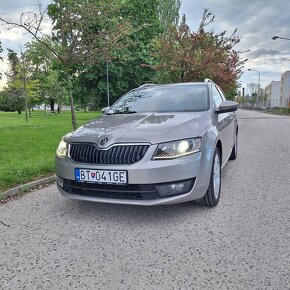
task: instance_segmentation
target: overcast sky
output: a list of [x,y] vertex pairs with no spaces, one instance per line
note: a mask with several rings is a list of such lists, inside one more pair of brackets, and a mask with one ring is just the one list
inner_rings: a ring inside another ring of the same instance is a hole
[[290,0],[230,0],[183,0],[183,4],[181,12],[186,15],[188,23],[192,30],[196,30],[200,21],[203,9],[208,8],[216,17],[215,23],[210,27],[216,31],[226,31],[230,33],[237,27],[241,41],[237,48],[242,51],[251,50],[243,55],[249,59],[245,66],[244,73],[241,80],[243,86],[250,82],[258,82],[258,73],[254,71],[248,71],[248,68],[259,70],[261,74],[261,82],[263,87],[273,80],[280,80],[281,73],[290,70],[290,41],[284,40],[272,40],[271,38],[275,35],[282,37],[290,38]]
[[[248,67],[261,71],[261,82],[263,87],[273,80],[280,80],[280,75],[285,71],[290,69],[290,41],[284,40],[272,40],[271,38],[275,35],[282,37],[290,38],[290,1],[288,0],[225,0],[183,0],[181,13],[186,15],[187,21],[192,30],[196,30],[200,21],[203,9],[208,8],[216,17],[215,23],[209,27],[217,32],[225,30],[230,34],[237,27],[241,42],[237,48],[242,51],[251,50],[243,55],[250,60],[246,64],[241,81],[244,88],[248,82],[258,82],[258,73],[254,71],[248,71]],[[0,15],[11,20],[18,20],[21,12],[35,9],[36,0],[0,0]],[[29,39],[28,35],[19,30],[11,30],[7,31],[3,26],[0,26],[0,39],[5,50],[5,57],[7,47],[15,49],[19,51],[21,46]],[[0,63],[2,73],[7,68],[5,64]],[[41,2],[45,5],[51,2],[49,0],[44,0]]]

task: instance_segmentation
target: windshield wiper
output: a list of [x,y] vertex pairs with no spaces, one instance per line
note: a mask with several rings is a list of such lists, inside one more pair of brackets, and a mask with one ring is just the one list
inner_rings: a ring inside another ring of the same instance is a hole
[[122,111],[124,112],[120,111],[115,111],[117,112],[109,113],[105,113],[108,115],[123,114],[134,114],[138,112],[134,111]]

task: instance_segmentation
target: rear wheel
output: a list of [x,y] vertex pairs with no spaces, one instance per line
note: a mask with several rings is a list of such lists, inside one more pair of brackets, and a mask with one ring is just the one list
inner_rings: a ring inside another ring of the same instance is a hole
[[230,160],[235,160],[237,158],[238,148],[238,132],[236,132],[234,142],[234,148],[233,146],[231,154],[230,156]]
[[218,203],[220,198],[221,182],[221,164],[220,153],[218,148],[216,148],[215,151],[214,155],[210,181],[208,189],[205,195],[202,199],[202,204],[206,205],[208,207],[215,207]]

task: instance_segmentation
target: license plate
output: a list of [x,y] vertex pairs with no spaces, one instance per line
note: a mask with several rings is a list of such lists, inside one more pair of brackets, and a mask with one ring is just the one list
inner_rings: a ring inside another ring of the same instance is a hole
[[101,183],[120,184],[127,184],[127,172],[125,171],[100,170],[92,169],[75,169],[75,177],[76,181],[81,182],[90,182]]

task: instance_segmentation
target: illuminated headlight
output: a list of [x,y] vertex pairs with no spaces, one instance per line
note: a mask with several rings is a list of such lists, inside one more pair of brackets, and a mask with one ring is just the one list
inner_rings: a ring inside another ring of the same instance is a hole
[[56,151],[56,155],[61,158],[65,158],[67,154],[67,143],[63,140],[61,140],[58,147]]
[[184,156],[195,153],[201,151],[201,138],[193,138],[191,139],[181,140],[177,141],[159,144],[156,151],[153,157],[154,160],[165,159],[172,159]]

